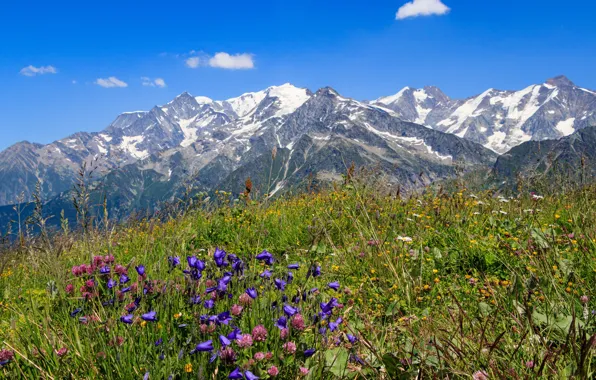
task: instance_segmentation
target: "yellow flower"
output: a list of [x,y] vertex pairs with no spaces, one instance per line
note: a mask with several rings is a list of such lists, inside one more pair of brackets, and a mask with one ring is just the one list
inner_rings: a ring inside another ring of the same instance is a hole
[[140,325],[142,326],[140,327],[144,327],[142,328],[146,327],[147,323],[146,321],[142,321]]
[[174,314],[174,318],[177,319],[181,317],[182,315],[182,313],[180,312],[176,314]]
[[186,373],[191,373],[193,370],[192,365],[191,363],[187,363],[184,368]]

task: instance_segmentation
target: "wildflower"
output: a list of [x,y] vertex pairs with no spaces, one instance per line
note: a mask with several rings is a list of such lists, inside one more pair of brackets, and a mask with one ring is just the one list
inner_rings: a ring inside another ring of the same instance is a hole
[[100,267],[100,274],[102,275],[106,275],[110,273],[110,267],[107,265]]
[[111,278],[110,278],[107,283],[108,290],[109,289],[110,289],[114,288],[117,284],[115,280]]
[[278,375],[279,373],[279,371],[277,367],[275,366],[271,366],[267,371],[268,374],[272,377],[274,377]]
[[227,348],[223,348],[219,351],[219,355],[222,360],[223,361],[228,364],[234,363],[237,359],[237,357],[235,351],[230,347],[225,347]]
[[336,290],[336,291],[339,290],[340,285],[338,281],[334,281],[336,282],[332,282],[327,284],[329,288]]
[[254,359],[257,361],[261,361],[265,359],[265,353],[261,352],[257,352],[256,354],[255,352]]
[[320,303],[320,305],[321,309],[324,314],[331,314],[332,311],[335,306],[336,308],[339,304],[337,299],[335,298],[331,298],[331,300],[327,303]]
[[227,266],[229,265],[229,263],[225,261],[226,252],[225,251],[218,248],[216,248],[216,250],[214,254],[214,260],[216,264],[218,267]]
[[156,347],[161,345],[163,343],[163,339],[161,338],[160,338],[155,342],[155,345]]
[[257,325],[252,331],[252,337],[254,341],[259,342],[263,342],[266,340],[267,336],[267,332],[266,328],[262,325]]
[[291,342],[287,342],[283,345],[283,349],[286,353],[290,354],[294,354],[296,351],[296,345],[295,343],[290,341]]
[[256,299],[256,298],[258,294],[255,288],[253,286],[252,288],[248,288],[246,291],[246,295],[247,293],[252,299]]
[[74,292],[74,288],[73,284],[67,284],[65,288],[66,293],[68,294],[72,294]]
[[305,324],[303,316],[299,313],[297,314],[295,314],[293,318],[291,323],[293,328],[299,331],[301,331],[305,329]]
[[120,284],[124,284],[130,281],[129,277],[125,274],[121,274],[119,280]]
[[157,321],[156,312],[154,311],[150,311],[150,312],[143,314],[141,317],[144,321],[153,322]]
[[127,274],[127,270],[126,267],[123,266],[118,264],[118,265],[115,266],[114,271],[115,273],[120,275]]
[[279,328],[279,329],[283,329],[287,327],[287,318],[283,316],[282,316],[275,322],[275,326]]
[[62,357],[66,355],[68,353],[68,349],[67,347],[63,347],[55,351],[58,357]]
[[[237,260],[233,262],[232,267],[235,273],[239,274],[243,274],[244,272],[244,262],[241,260]],[[227,256],[231,258],[233,256],[231,255]]]
[[299,269],[299,264],[295,263],[293,264],[291,264],[286,267],[289,269],[293,269],[291,270]]
[[232,371],[228,376],[229,379],[243,379],[244,377],[244,376],[240,370],[240,368],[238,367]]
[[81,266],[73,266],[71,270],[71,273],[76,277],[78,277],[82,275],[83,273],[83,268],[82,270]]
[[217,315],[217,323],[220,324],[228,325],[228,324],[232,319],[229,311],[225,311],[227,312],[223,312]]
[[85,286],[90,289],[94,288],[95,287],[95,283],[93,279],[90,279],[85,282]]
[[231,343],[231,342],[226,336],[220,335],[219,338],[219,340],[222,346],[225,347],[230,345]]
[[256,256],[257,261],[258,260],[263,261],[268,265],[272,265],[274,261],[272,254],[265,250]]
[[196,296],[192,296],[190,300],[190,303],[194,305],[199,304],[201,301],[201,297],[197,295]]
[[349,334],[346,334],[347,337],[349,342],[352,344],[356,343],[358,339],[357,337],[348,333]]
[[298,311],[297,309],[291,306],[286,304],[283,308],[284,313],[289,317],[290,317],[296,314]]
[[103,257],[101,256],[94,256],[93,259],[93,264],[95,267],[99,266],[103,264]]
[[242,334],[242,333],[240,329],[236,327],[233,331],[228,334],[227,337],[231,340],[237,340],[241,338]]
[[284,340],[288,338],[289,336],[289,330],[287,328],[283,328],[282,330],[281,328],[280,335],[281,339]]
[[138,265],[140,266],[135,266],[136,272],[137,270],[138,275],[142,277],[145,276],[145,269],[144,265]]
[[279,290],[284,291],[287,284],[284,280],[280,279],[275,279],[274,281],[275,285]]
[[309,369],[304,367],[300,367],[299,370],[301,376],[305,376],[308,375],[309,371]]
[[170,256],[169,258],[168,256],[168,261],[172,268],[174,268],[180,265],[180,258],[177,256]]
[[7,364],[14,359],[14,353],[11,351],[6,349],[2,349],[1,351],[0,349],[0,368],[3,366]]
[[410,237],[405,236],[399,236],[395,239],[397,240],[408,243],[408,242],[412,242],[414,240]]
[[236,342],[240,348],[246,348],[252,346],[253,342],[252,336],[249,334],[243,334]]
[[334,322],[329,323],[329,328],[331,331],[335,331],[339,325],[343,322],[343,319],[340,317]]
[[213,344],[212,340],[210,340],[197,344],[195,348],[191,351],[192,353],[197,352],[208,352],[213,351]]
[[248,306],[252,303],[252,299],[247,293],[243,293],[239,298],[239,302],[241,305]]
[[580,298],[581,303],[586,304],[589,302],[589,297],[586,295],[582,295]]
[[527,361],[525,365],[526,365],[527,368],[533,368],[535,366],[534,362],[530,360],[531,361]]
[[234,316],[238,316],[242,313],[243,307],[239,305],[235,304],[231,307],[231,314]]
[[246,370],[244,374],[247,380],[258,380],[259,378],[250,371]]
[[480,370],[478,371],[477,371],[472,375],[473,379],[474,380],[489,380],[488,375],[485,371],[481,370]]
[[192,364],[191,363],[187,363],[184,368],[186,373],[191,373],[193,370]]
[[272,272],[268,269],[265,269],[259,276],[262,278],[270,278],[272,276]]
[[204,302],[204,307],[208,309],[212,309],[214,307],[214,303],[215,304],[213,300],[208,300]]
[[313,266],[312,271],[312,273],[313,277],[317,277],[321,275],[321,267],[319,266]]
[[304,351],[304,355],[307,359],[308,358],[314,355],[316,351],[315,349],[308,349]]

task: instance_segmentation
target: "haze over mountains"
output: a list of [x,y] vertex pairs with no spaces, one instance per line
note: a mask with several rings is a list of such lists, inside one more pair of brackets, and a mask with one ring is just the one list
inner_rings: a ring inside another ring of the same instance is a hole
[[[456,163],[465,170],[492,166],[498,155],[526,141],[561,138],[596,123],[596,92],[576,86],[565,77],[558,77],[519,91],[488,90],[477,96],[462,100],[451,99],[434,86],[421,89],[406,88],[393,95],[370,101],[359,101],[344,97],[331,88],[322,88],[315,92],[285,84],[223,101],[183,93],[167,104],[143,111],[120,114],[104,131],[96,133],[77,133],[47,145],[24,142],[16,144],[0,153],[0,206],[16,203],[21,193],[29,200],[37,182],[41,182],[44,199],[51,199],[72,188],[77,172],[83,162],[95,168],[96,178],[103,177],[110,190],[113,209],[122,210],[149,206],[158,201],[172,199],[180,190],[184,182],[190,180],[200,189],[208,190],[220,188],[240,192],[246,177],[254,178],[269,194],[287,190],[310,178],[320,181],[337,179],[353,161],[357,165],[376,165],[388,174],[389,180],[406,188],[418,187],[454,175]],[[274,161],[271,182],[267,179],[274,147],[278,150]]]

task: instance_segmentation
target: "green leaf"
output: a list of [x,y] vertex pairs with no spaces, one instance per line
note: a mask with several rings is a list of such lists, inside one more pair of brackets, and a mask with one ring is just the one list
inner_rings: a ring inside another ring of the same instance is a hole
[[542,231],[536,228],[535,228],[531,230],[531,235],[533,239],[537,244],[541,248],[545,249],[549,248],[549,244],[548,243],[544,237],[544,235]]
[[394,378],[398,376],[401,372],[400,368],[400,364],[401,364],[399,360],[395,355],[391,353],[388,353],[383,355],[382,360],[388,375],[391,377],[389,378]]
[[400,309],[399,301],[394,301],[394,302],[390,304],[387,308],[386,313],[385,311],[385,316],[392,316],[398,313],[399,313]]
[[488,316],[489,315],[491,311],[491,308],[487,303],[481,302],[478,305],[480,314],[484,317]]
[[347,367],[349,355],[347,350],[343,348],[337,348],[328,351],[325,353],[325,357],[326,365],[333,374],[341,378],[343,377]]

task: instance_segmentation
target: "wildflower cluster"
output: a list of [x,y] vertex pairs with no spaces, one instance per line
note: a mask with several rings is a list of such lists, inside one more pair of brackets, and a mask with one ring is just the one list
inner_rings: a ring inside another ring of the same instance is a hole
[[[352,360],[360,360],[357,351],[358,338],[350,332],[344,320],[341,287],[339,281],[323,282],[321,267],[315,263],[282,265],[266,250],[248,261],[217,248],[210,259],[201,259],[194,255],[183,260],[177,256],[168,257],[168,280],[154,280],[144,265],[130,266],[118,264],[113,256],[96,256],[91,263],[71,267],[72,278],[65,287],[70,306],[69,316],[78,321],[78,329],[95,328],[103,333],[103,338],[112,349],[132,343],[131,338],[141,333],[132,330],[148,329],[158,361],[168,362],[170,356],[188,362],[177,369],[173,369],[171,375],[175,375],[176,371],[190,373],[198,368],[223,370],[232,379],[286,376],[304,376],[311,372],[318,361],[309,359],[319,354],[323,363],[325,350],[341,347],[350,351]],[[56,355],[61,358],[68,355],[68,346],[55,348]],[[96,357],[101,361],[106,355],[98,342]],[[249,271],[249,262],[255,270]]]

